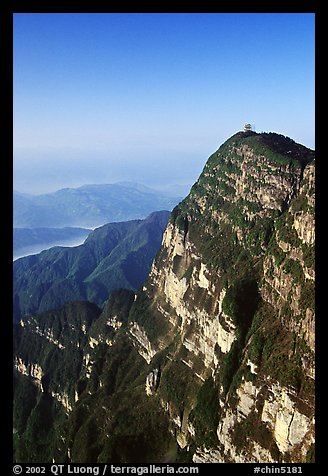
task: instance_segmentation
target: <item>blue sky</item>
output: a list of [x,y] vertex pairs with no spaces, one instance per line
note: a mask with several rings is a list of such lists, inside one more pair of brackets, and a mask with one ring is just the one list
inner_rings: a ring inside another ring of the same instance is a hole
[[120,180],[131,180],[154,186],[174,184],[192,184],[198,177],[209,155],[247,122],[254,124],[257,131],[269,131],[281,133],[314,149],[314,14],[249,14],[14,14],[14,189],[36,193],[50,191],[67,186],[77,186],[84,183],[108,183]]

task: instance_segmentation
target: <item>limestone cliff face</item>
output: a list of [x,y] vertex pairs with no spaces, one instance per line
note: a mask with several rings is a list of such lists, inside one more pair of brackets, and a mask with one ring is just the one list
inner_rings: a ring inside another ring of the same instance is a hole
[[30,362],[26,364],[21,357],[19,357],[15,356],[14,361],[14,367],[16,371],[20,374],[31,378],[33,382],[36,386],[40,388],[41,391],[43,391],[42,382],[43,371],[40,365],[36,363],[35,364]]
[[38,388],[40,392],[50,396],[60,405],[66,414],[70,412],[75,401],[75,379],[80,366],[79,362],[82,348],[86,345],[87,337],[92,321],[98,317],[100,313],[99,309],[93,304],[86,302],[77,302],[75,303],[68,303],[61,309],[57,311],[51,311],[35,316],[31,316],[21,321],[15,329],[14,338],[14,367],[20,376],[28,377],[31,382]]
[[[162,406],[169,414],[179,447],[192,453],[194,462],[290,461],[299,462],[308,460],[314,444],[314,245],[315,239],[314,216],[314,153],[287,138],[273,134],[238,133],[226,142],[208,161],[199,180],[193,187],[188,197],[174,210],[164,235],[161,249],[152,267],[150,275],[137,299],[130,335],[140,353],[150,365],[157,354],[162,356],[162,374],[157,393],[161,396]],[[216,428],[206,428],[206,399],[202,395],[202,389],[210,380],[215,391],[210,413]]]

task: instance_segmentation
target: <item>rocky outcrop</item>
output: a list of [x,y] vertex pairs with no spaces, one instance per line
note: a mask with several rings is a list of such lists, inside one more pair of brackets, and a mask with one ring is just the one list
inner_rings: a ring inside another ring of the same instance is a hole
[[[312,444],[314,440],[313,433],[314,416],[311,420],[306,414],[300,412],[297,408],[295,398],[295,392],[275,384],[270,387],[268,397],[264,402],[261,417],[262,421],[268,423],[268,425],[273,432],[274,439],[280,451],[284,453],[291,450],[303,443],[304,447],[304,437],[310,433],[310,439]],[[306,456],[306,444],[305,449],[301,446],[300,451],[304,451],[302,457]]]
[[[238,401],[235,412],[230,405],[222,415],[222,419],[218,428],[218,439],[224,449],[221,453],[217,454],[216,462],[227,462],[231,461],[246,462],[275,462],[278,460],[288,462],[290,457],[295,461],[305,460],[308,450],[314,442],[314,424],[313,407],[308,406],[306,402],[299,399],[293,389],[281,386],[278,382],[257,386],[249,382],[244,381],[237,390]],[[245,438],[244,446],[240,452],[240,440]],[[258,427],[257,431],[252,427],[252,423]],[[196,458],[199,462],[200,453]]]
[[145,359],[148,364],[149,364],[156,353],[156,349],[152,345],[145,332],[136,322],[132,322],[129,330],[131,335],[134,340],[133,341],[137,346],[139,354]]
[[70,404],[70,400],[68,395],[65,393],[56,392],[52,391],[51,394],[51,396],[57,400],[64,408],[66,413],[68,413],[72,411],[72,405]]
[[39,388],[41,392],[43,392],[42,381],[43,371],[41,367],[38,363],[25,363],[22,358],[16,356],[14,360],[14,367],[19,373],[20,374],[31,378],[34,384]]
[[149,396],[153,395],[157,388],[159,384],[160,372],[158,368],[155,368],[147,375],[145,387],[146,394]]

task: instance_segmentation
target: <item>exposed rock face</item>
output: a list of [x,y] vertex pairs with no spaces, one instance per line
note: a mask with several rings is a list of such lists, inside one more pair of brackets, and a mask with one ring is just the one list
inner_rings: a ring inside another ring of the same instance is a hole
[[153,347],[145,332],[136,322],[131,322],[130,333],[132,337],[133,337],[138,345],[138,352],[146,361],[149,364],[156,353],[156,351]]
[[39,364],[35,364],[31,363],[25,364],[25,363],[22,359],[22,358],[16,356],[14,362],[14,368],[22,375],[27,376],[32,378],[33,383],[39,387],[41,391],[43,391],[42,382],[43,371]]
[[62,393],[51,392],[51,396],[57,400],[64,408],[66,413],[69,413],[71,410],[72,412],[72,405],[70,404],[68,395],[66,393],[62,394]]
[[[229,410],[222,416],[222,420],[218,428],[218,438],[224,448],[224,455],[220,454],[217,462],[221,462],[233,460],[252,462],[263,461],[263,455],[266,454],[264,461],[276,463],[278,454],[291,454],[293,460],[298,461],[305,460],[308,449],[314,442],[314,423],[313,410],[297,397],[296,392],[275,382],[271,385],[264,385],[258,387],[249,382],[244,381],[236,392],[239,398],[235,413]],[[243,432],[247,426],[247,417],[253,412],[251,422],[256,421],[263,434],[259,431],[257,437],[261,436],[265,442],[265,432],[267,437],[266,446],[272,445],[270,449],[262,446],[258,441],[254,440],[255,445],[246,445],[247,450],[240,453],[236,449],[236,438],[238,438],[238,432]],[[302,410],[298,410],[298,405],[302,405]],[[264,390],[267,396],[263,398]]]
[[237,390],[236,393],[239,398],[239,401],[237,405],[237,412],[243,416],[243,417],[247,417],[252,410],[256,401],[257,396],[258,392],[257,386],[253,385],[251,381],[244,381]]
[[305,437],[312,428],[313,422],[304,414],[297,410],[295,401],[293,401],[295,394],[290,392],[287,388],[274,385],[270,388],[269,398],[264,402],[261,418],[263,422],[267,422],[273,432],[275,440],[280,451],[284,453],[295,447],[303,442]]
[[155,368],[147,375],[145,387],[146,394],[149,396],[153,395],[156,390],[158,386],[159,382],[160,373],[158,368]]

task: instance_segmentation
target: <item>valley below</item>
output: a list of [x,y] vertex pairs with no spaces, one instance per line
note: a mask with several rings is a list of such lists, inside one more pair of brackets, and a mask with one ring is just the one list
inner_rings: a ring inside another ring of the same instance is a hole
[[14,228],[13,253],[13,261],[22,257],[40,253],[42,251],[55,246],[72,247],[82,244],[92,230],[91,229],[73,228],[65,228],[61,229],[51,228],[35,228],[37,229],[29,228]]

